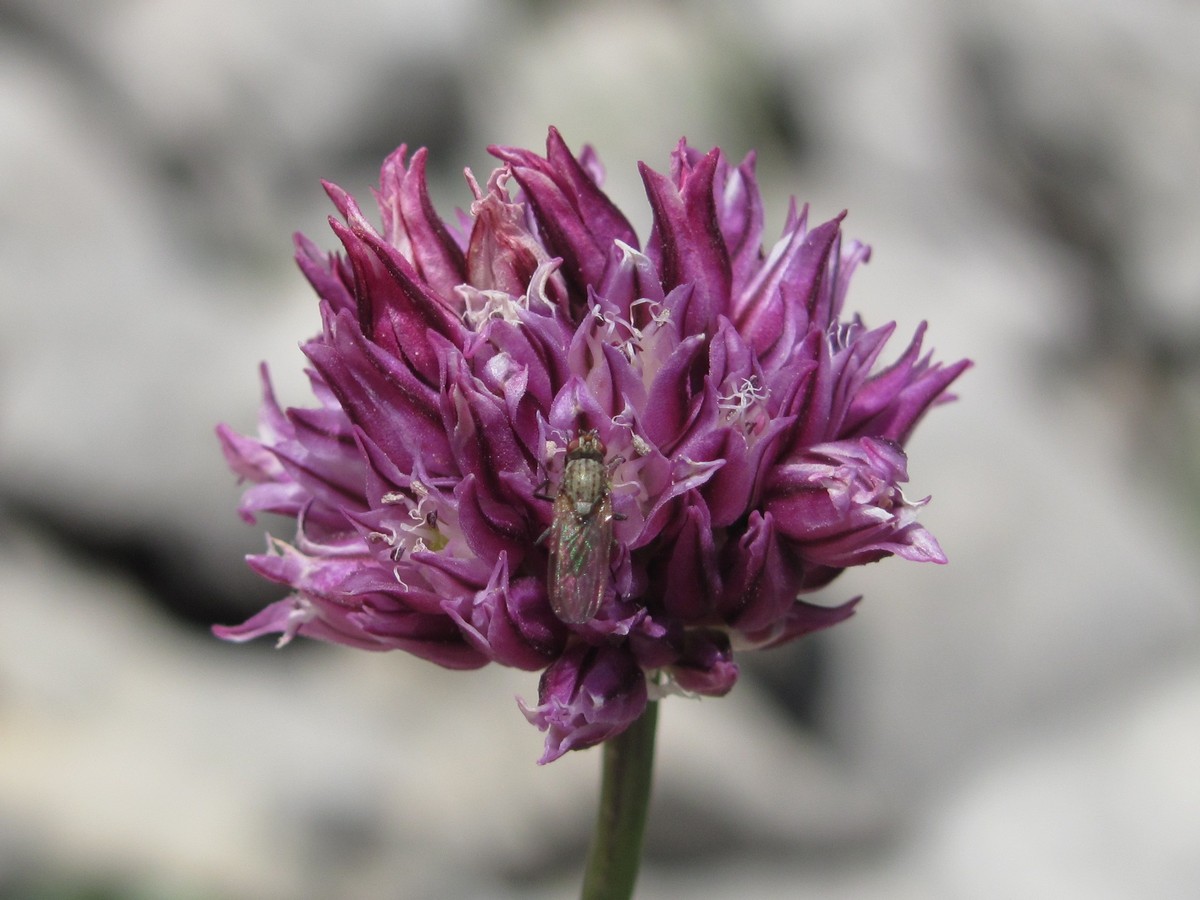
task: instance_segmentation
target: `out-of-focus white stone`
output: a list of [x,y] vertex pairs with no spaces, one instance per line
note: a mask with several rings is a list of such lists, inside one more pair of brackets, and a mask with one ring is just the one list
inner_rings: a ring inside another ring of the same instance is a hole
[[1092,170],[1089,195],[1076,198],[1079,206],[1104,222],[1133,302],[1154,328],[1170,335],[1181,329],[1193,335],[1200,329],[1200,197],[1195,188],[1195,160],[1200,158],[1200,59],[1194,51],[1200,36],[1200,14],[1191,5],[1155,2],[1134,6],[1114,0],[1052,3],[1023,0],[1003,7],[981,3],[973,15],[963,19],[963,35],[975,49],[987,53],[1007,111],[1037,144],[1031,151],[1069,151]]
[[1196,836],[1200,831],[1200,773],[1194,753],[1200,742],[1200,671],[1192,643],[1187,658],[1173,657],[1159,674],[1135,682],[1073,712],[1042,719],[1034,729],[1014,733],[980,759],[967,775],[944,786],[937,801],[926,811],[912,853],[928,865],[936,896],[1012,897],[1181,898],[1193,896],[1200,885],[1200,859],[1196,852]]

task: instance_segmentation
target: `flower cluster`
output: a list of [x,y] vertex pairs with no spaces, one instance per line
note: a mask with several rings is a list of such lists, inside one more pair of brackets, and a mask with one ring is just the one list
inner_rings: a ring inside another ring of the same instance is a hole
[[[401,649],[449,668],[469,669],[493,662],[542,673],[537,704],[520,707],[547,735],[543,763],[618,734],[640,715],[650,697],[673,691],[722,696],[737,680],[734,649],[775,646],[849,617],[855,601],[827,608],[796,599],[829,583],[843,568],[891,555],[940,563],[945,557],[897,486],[906,479],[903,445],[918,420],[969,363],[941,366],[920,352],[921,331],[890,366],[876,365],[893,326],[872,329],[840,315],[849,278],[869,249],[840,238],[841,217],[812,227],[792,203],[780,240],[764,253],[762,207],[751,157],[734,166],[717,150],[702,154],[681,141],[666,175],[641,166],[654,223],[645,244],[600,188],[601,170],[590,149],[575,157],[552,129],[545,157],[521,148],[491,147],[502,164],[482,187],[467,173],[475,202],[449,223],[435,213],[427,191],[424,150],[393,153],[382,167],[377,229],[344,190],[325,185],[339,216],[330,222],[343,250],[327,254],[298,236],[298,263],[320,298],[322,332],[304,344],[316,406],[281,410],[266,377],[258,438],[218,429],[228,463],[247,482],[241,514],[267,512],[295,518],[296,534],[248,560],[256,571],[292,591],[238,627],[215,629],[225,639],[301,635],[373,650]],[[587,434],[590,497],[560,503],[574,446]],[[600,591],[581,622],[562,615],[564,583]],[[569,516],[582,547],[563,547]],[[566,580],[548,578],[554,565],[577,567]]]

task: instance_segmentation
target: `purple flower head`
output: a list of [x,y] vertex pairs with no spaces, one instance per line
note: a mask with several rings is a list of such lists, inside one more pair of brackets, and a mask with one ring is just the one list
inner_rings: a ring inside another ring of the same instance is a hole
[[877,365],[893,326],[871,329],[840,316],[849,278],[869,249],[841,239],[840,218],[812,227],[793,203],[779,241],[762,250],[762,208],[751,157],[734,166],[716,149],[704,155],[681,141],[666,175],[641,167],[654,222],[645,245],[601,190],[599,165],[589,149],[576,157],[552,128],[545,157],[517,148],[491,147],[502,164],[482,187],[469,175],[471,210],[447,224],[434,212],[425,183],[425,150],[387,158],[376,197],[383,225],[373,226],[346,192],[325,186],[340,216],[330,220],[342,250],[327,254],[298,236],[298,263],[320,298],[322,332],[304,344],[316,406],[281,410],[266,376],[258,439],[218,429],[229,465],[251,485],[240,505],[244,519],[266,511],[296,519],[296,536],[249,560],[255,571],[290,588],[290,596],[218,635],[237,641],[277,632],[284,643],[297,634],[369,649],[403,649],[451,669],[494,663],[543,671],[537,705],[520,707],[547,735],[543,763],[618,734],[640,715],[650,697],[673,691],[722,696],[738,678],[734,650],[777,645],[848,618],[856,601],[826,608],[796,598],[829,583],[843,568],[891,555],[944,563],[944,555],[898,487],[907,478],[903,442],[968,363],[942,366],[921,353],[922,327],[895,363]]

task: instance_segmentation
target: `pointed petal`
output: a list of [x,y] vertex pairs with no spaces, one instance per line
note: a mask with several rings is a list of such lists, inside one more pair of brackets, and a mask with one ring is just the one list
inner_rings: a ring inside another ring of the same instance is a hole
[[686,316],[679,324],[683,334],[709,333],[716,326],[716,316],[728,312],[732,277],[729,258],[718,220],[713,186],[719,155],[716,149],[705,156],[684,178],[681,187],[643,164],[639,166],[654,216],[652,244],[657,250],[664,292],[682,284],[692,284],[694,295]]

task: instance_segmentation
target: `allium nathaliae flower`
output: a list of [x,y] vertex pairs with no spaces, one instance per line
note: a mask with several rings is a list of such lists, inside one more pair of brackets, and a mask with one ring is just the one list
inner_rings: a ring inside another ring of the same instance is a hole
[[[255,571],[292,589],[289,596],[220,635],[237,641],[280,632],[282,644],[297,634],[372,650],[402,649],[449,668],[470,669],[492,662],[542,672],[537,704],[520,706],[530,721],[548,732],[543,762],[617,735],[641,714],[649,698],[673,691],[723,696],[738,678],[734,649],[773,647],[848,618],[856,601],[826,608],[796,598],[826,585],[845,567],[892,556],[943,563],[942,552],[898,487],[906,478],[904,444],[917,422],[969,363],[941,366],[921,353],[922,328],[891,365],[876,366],[893,325],[872,329],[840,315],[849,278],[869,248],[840,238],[841,216],[813,227],[793,202],[780,239],[764,253],[762,207],[751,156],[739,165],[679,143],[667,175],[640,167],[654,218],[645,244],[600,188],[601,170],[590,148],[575,157],[552,129],[545,156],[512,147],[490,148],[502,164],[482,187],[467,173],[475,201],[448,223],[436,215],[426,190],[425,151],[393,153],[383,165],[377,198],[383,226],[376,229],[341,188],[325,185],[341,219],[330,219],[343,250],[329,255],[298,236],[298,263],[320,298],[322,333],[305,343],[316,407],[282,410],[263,372],[265,398],[257,439],[218,429],[229,464],[250,486],[240,507],[246,520],[264,511],[296,519],[296,537],[248,560]],[[592,577],[599,603],[563,616],[569,597],[550,595],[549,567],[580,548],[560,594]],[[558,502],[570,485],[587,485],[589,497]],[[574,521],[585,543],[571,547],[564,523]]]

